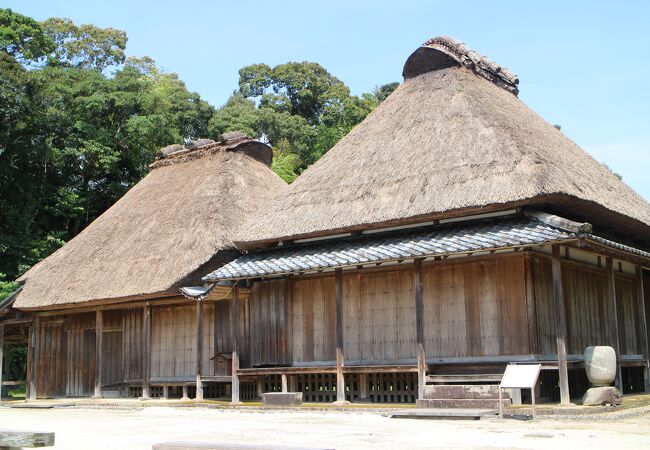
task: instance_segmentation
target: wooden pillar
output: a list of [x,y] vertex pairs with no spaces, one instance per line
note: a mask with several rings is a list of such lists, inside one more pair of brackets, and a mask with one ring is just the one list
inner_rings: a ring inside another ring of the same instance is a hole
[[257,396],[258,398],[262,398],[262,394],[264,393],[264,389],[263,385],[264,381],[264,377],[263,376],[259,376],[257,377],[256,378],[256,384]]
[[0,401],[2,400],[2,396],[3,368],[4,343],[4,324],[0,324]]
[[616,353],[617,377],[615,381],[615,385],[622,393],[622,376],[620,362],[620,347],[618,323],[618,311],[616,289],[615,274],[613,264],[613,259],[607,256],[606,260],[607,282],[607,299],[608,323],[610,342]]
[[284,373],[282,373],[281,376],[281,388],[284,393],[288,392],[287,379],[287,375]]
[[369,397],[368,386],[368,374],[366,373],[362,373],[358,375],[359,377],[359,398],[362,399],[368,399]]
[[289,392],[296,392],[296,377],[297,376],[291,375],[289,376],[288,377],[288,386]]
[[552,266],[553,288],[555,307],[555,317],[556,339],[558,359],[560,398],[561,404],[570,404],[570,396],[568,380],[567,354],[566,351],[566,329],[565,306],[564,296],[562,282],[562,272],[560,256],[560,246],[557,244],[552,244]]
[[29,351],[30,356],[29,361],[31,370],[30,371],[29,387],[28,400],[36,400],[37,396],[36,388],[38,375],[38,369],[37,365],[38,359],[38,332],[40,325],[39,320],[39,316],[35,314],[30,328]]
[[186,384],[185,383],[182,387],[182,396],[181,400],[189,400],[188,391],[188,385]]
[[341,405],[346,404],[345,393],[345,379],[343,371],[344,367],[344,341],[342,292],[343,288],[342,283],[342,269],[338,268],[335,271],[335,288],[336,326],[336,380],[337,398],[335,403]]
[[196,393],[195,400],[203,400],[204,396],[203,386],[201,377],[202,375],[203,340],[203,302],[197,299],[196,306],[196,366],[195,370],[196,378]]
[[164,385],[163,388],[163,397],[165,400],[169,399],[169,387],[168,385]]
[[647,321],[643,276],[643,270],[641,266],[636,266],[636,282],[638,307],[639,325],[639,333],[641,353],[645,361],[644,380],[645,392],[650,392],[650,362]]
[[102,368],[103,326],[103,317],[102,310],[97,310],[96,314],[95,335],[96,333],[95,370],[95,375],[94,398],[101,398],[102,374]]
[[417,366],[418,374],[418,399],[424,399],[424,392],[426,384],[426,355],[424,349],[424,312],[421,273],[422,259],[414,259],[414,266],[415,300],[416,341]]
[[151,306],[147,303],[143,309],[143,331],[142,329],[143,350],[142,354],[143,360],[143,368],[142,395],[142,399],[150,399],[150,394],[149,389],[151,365]]
[[232,371],[231,404],[238,405],[236,404],[241,404],[239,392],[239,378],[237,372],[239,368],[238,347],[238,319],[239,297],[239,287],[237,283],[235,283],[232,289],[231,316],[231,332],[232,354]]

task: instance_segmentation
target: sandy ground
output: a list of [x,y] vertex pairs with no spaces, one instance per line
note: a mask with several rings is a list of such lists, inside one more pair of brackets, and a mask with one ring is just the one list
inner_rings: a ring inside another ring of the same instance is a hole
[[107,410],[68,408],[35,410],[31,409],[0,409],[0,428],[39,431],[54,431],[56,435],[56,449],[150,449],[154,443],[181,440],[298,445],[342,449],[372,448],[377,449],[474,448],[539,448],[550,449],[571,448],[576,450],[582,448],[650,448],[650,413],[616,420],[574,420],[540,419],[533,421],[486,419],[478,421],[391,419],[375,413],[307,412],[250,412],[201,408],[174,408],[161,406],[135,410]]

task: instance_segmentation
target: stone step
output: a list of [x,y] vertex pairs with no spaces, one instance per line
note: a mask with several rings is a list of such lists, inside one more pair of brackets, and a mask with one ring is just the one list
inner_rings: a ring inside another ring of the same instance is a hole
[[[457,408],[480,409],[499,409],[499,399],[421,399],[416,400],[416,406],[419,408]],[[509,407],[511,403],[510,399],[504,400],[501,401],[504,407]]]
[[[499,399],[499,387],[496,385],[432,385],[425,387],[423,395],[425,399]],[[509,393],[505,389],[502,393],[503,399],[510,399]]]

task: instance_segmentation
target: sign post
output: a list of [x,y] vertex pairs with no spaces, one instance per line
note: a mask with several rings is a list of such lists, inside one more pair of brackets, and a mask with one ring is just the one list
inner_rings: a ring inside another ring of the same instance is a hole
[[509,364],[506,369],[499,386],[499,417],[503,419],[502,389],[531,389],[532,409],[532,416],[534,420],[536,416],[535,403],[535,388],[541,368],[541,364],[529,365],[517,365]]

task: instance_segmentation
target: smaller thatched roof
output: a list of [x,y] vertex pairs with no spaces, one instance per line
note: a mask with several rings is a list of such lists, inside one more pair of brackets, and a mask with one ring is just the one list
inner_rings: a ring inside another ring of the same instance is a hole
[[160,157],[152,164],[150,173],[81,233],[53,254],[33,267],[18,280],[24,284],[13,305],[17,309],[47,308],[76,305],[85,302],[135,298],[167,292],[176,292],[180,286],[199,281],[200,277],[237,255],[231,236],[237,228],[287,186],[268,166],[273,153],[268,146],[242,135],[228,135],[218,141],[199,146],[190,145],[159,153]]

